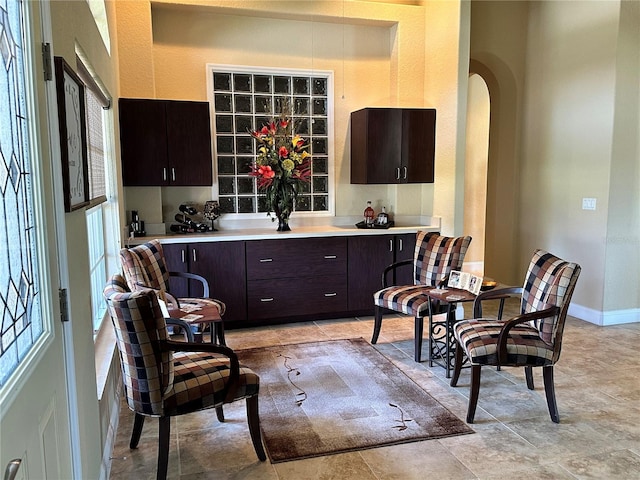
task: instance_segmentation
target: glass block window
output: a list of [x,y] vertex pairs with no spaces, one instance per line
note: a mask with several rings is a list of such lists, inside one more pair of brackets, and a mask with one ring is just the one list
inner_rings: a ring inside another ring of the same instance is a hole
[[36,230],[32,184],[29,126],[33,120],[27,108],[25,80],[26,65],[22,27],[22,1],[4,0],[0,2],[0,58],[2,67],[0,71],[0,116],[0,214],[3,226],[0,231],[0,386],[4,385],[12,373],[32,348],[37,340],[43,333],[43,322],[40,305],[40,289],[36,243]]
[[214,110],[215,140],[215,151],[218,193],[221,213],[230,214],[253,214],[267,211],[262,193],[258,191],[255,178],[248,176],[256,156],[256,142],[251,136],[251,132],[261,128],[286,108],[293,121],[294,132],[302,136],[309,146],[307,150],[312,156],[311,181],[299,194],[293,210],[300,212],[320,212],[329,213],[332,207],[333,187],[330,128],[332,77],[331,72],[270,70],[236,68],[210,65],[208,70],[211,88],[209,95]]

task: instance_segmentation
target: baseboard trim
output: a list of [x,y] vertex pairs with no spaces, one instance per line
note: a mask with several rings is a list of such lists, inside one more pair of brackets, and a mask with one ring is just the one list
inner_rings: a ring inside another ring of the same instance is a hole
[[620,310],[608,311],[605,312],[596,310],[573,303],[571,303],[568,312],[569,315],[600,326],[605,326],[625,324],[640,322],[640,308]]

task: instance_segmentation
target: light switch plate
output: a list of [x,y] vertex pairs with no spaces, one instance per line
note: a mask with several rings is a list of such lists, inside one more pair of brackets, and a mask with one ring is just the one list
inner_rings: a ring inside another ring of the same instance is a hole
[[583,198],[582,201],[582,209],[585,210],[596,210],[596,198]]

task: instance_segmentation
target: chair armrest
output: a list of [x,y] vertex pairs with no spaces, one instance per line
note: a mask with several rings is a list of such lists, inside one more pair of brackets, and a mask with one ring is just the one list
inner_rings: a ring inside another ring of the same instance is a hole
[[190,342],[177,342],[170,340],[166,340],[160,344],[163,351],[180,352],[194,352],[217,353],[229,358],[230,363],[229,367],[230,369],[228,382],[225,386],[225,391],[224,396],[226,402],[230,402],[234,399],[234,395],[238,387],[239,369],[239,361],[236,353],[230,348],[226,346],[215,344],[196,343]]
[[189,342],[194,343],[194,338],[189,324],[185,321],[180,319],[172,318],[165,318],[165,323],[168,325],[172,325],[181,327],[186,333],[188,343]]
[[387,280],[388,273],[402,266],[409,265],[413,263],[413,259],[405,260],[393,263],[385,268],[382,275],[382,288],[386,288],[390,286]]
[[516,295],[520,296],[523,291],[523,287],[506,287],[482,292],[476,296],[473,305],[473,318],[482,318],[482,302],[486,300],[499,299],[503,299],[507,297],[516,296]]
[[517,325],[529,322],[533,320],[542,319],[554,316],[560,312],[560,308],[557,306],[553,306],[540,311],[526,313],[505,321],[498,337],[497,345],[498,361],[498,365],[506,363],[507,353],[507,338],[508,340],[510,330]]
[[202,296],[205,298],[210,298],[210,291],[208,282],[203,276],[191,273],[185,272],[169,272],[169,276],[184,278],[191,280],[199,281],[203,286],[204,291]]

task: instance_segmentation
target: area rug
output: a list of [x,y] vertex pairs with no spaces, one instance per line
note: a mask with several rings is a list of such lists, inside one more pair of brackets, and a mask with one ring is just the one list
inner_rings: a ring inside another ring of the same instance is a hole
[[444,407],[363,339],[359,338],[256,348],[236,351],[241,363],[253,369],[260,377],[260,418],[266,450],[272,463],[322,456],[383,446],[472,433],[471,428]]

